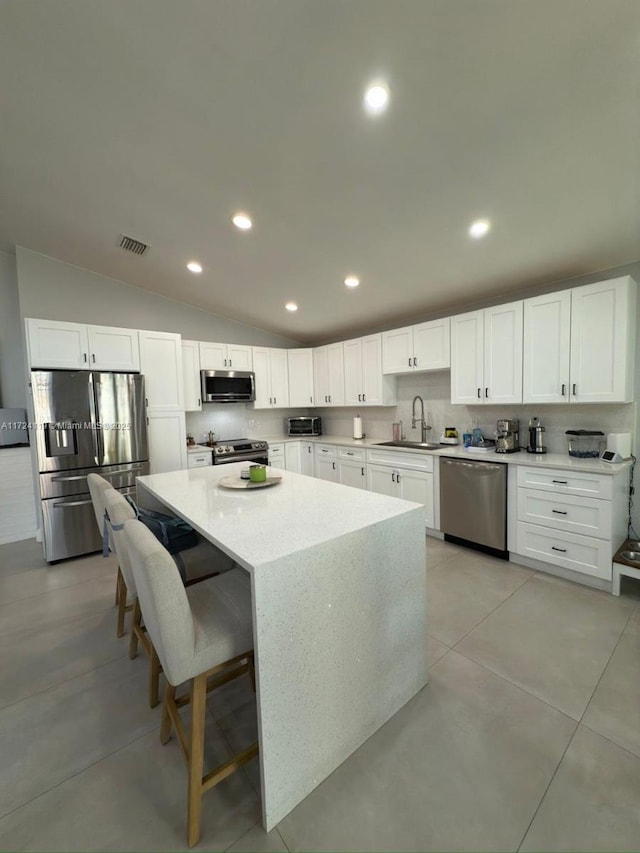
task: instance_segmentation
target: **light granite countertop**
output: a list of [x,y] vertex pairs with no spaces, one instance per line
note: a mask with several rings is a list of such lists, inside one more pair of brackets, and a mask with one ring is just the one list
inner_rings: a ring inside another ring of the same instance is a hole
[[562,453],[531,454],[523,450],[515,453],[501,454],[494,451],[486,452],[471,451],[461,446],[442,446],[435,450],[389,447],[380,446],[380,442],[386,440],[375,438],[354,439],[350,437],[330,435],[314,436],[284,436],[260,436],[261,440],[266,440],[269,444],[284,443],[299,441],[348,447],[357,447],[419,455],[428,454],[447,457],[471,459],[531,467],[552,468],[587,473],[595,473],[607,475],[613,475],[630,468],[631,460],[616,464],[607,463],[597,459],[578,459]]
[[222,477],[238,476],[246,463],[238,462],[222,465],[188,469],[139,477],[136,482],[168,507],[187,520],[207,539],[217,545],[250,572],[261,566],[403,514],[417,508],[419,504],[286,471],[280,484],[260,489],[234,490],[219,486]]

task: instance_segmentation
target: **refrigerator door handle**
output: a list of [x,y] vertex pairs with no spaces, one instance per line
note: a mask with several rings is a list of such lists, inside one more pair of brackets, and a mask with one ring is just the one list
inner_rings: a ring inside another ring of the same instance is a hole
[[97,392],[96,385],[98,381],[94,378],[95,374],[90,372],[89,376],[90,392],[89,398],[90,400],[90,407],[92,426],[92,434],[95,456],[95,463],[98,467],[103,465],[104,454],[102,440],[101,430],[98,426],[98,415]]

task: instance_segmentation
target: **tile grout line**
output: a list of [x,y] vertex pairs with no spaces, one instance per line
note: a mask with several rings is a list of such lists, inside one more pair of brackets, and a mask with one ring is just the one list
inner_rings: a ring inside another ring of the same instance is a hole
[[[633,609],[624,625],[598,680],[581,716],[577,723],[569,741],[559,761],[531,819],[524,833],[518,848],[518,853],[520,851],[528,833],[557,774],[569,748],[571,745],[581,725],[584,725],[582,721],[609,664],[634,613]],[[584,726],[593,732],[588,726]]]
[[619,636],[604,667],[584,710],[579,722],[581,723],[590,706],[592,701],[608,667],[618,647],[635,611],[633,609],[629,615]]
[[[532,575],[528,577],[500,602],[490,611],[475,624],[471,627],[457,640],[455,644],[448,647],[451,649],[456,649],[457,645],[461,643],[471,632],[477,628],[490,616],[494,613],[514,595],[523,588],[526,584],[534,579],[536,575]],[[443,644],[448,645],[448,644],[436,637],[433,637]],[[427,635],[429,632],[427,629]]]
[[[71,583],[61,585],[51,589],[49,589],[19,598],[12,601],[5,602],[0,606],[9,606],[17,603],[53,593],[63,590],[89,583],[93,583],[103,578],[97,578],[94,577],[83,580],[79,580]],[[20,572],[9,575],[6,575],[7,578],[23,574]]]
[[563,752],[540,799],[540,800],[525,830],[520,843],[517,849],[517,853],[521,850],[522,846],[531,827],[553,782],[571,744],[579,728],[580,723],[575,721],[575,727]]
[[[531,692],[521,685],[514,682],[505,676],[493,670],[489,667],[475,660],[462,652],[452,648],[448,651],[453,651],[463,658],[503,681],[510,686],[522,692],[540,702],[544,704],[549,708],[557,713],[559,713],[579,726],[580,721],[573,717],[565,711],[553,705],[548,701],[537,695]],[[446,654],[438,660],[434,666],[438,665],[446,656]]]
[[126,657],[126,652],[121,655],[113,658],[85,671],[68,677],[57,683],[15,701],[0,708],[0,716],[6,709],[13,708],[20,703],[28,701],[51,691],[55,690],[64,685],[78,678],[81,678],[87,675]]
[[104,755],[51,786],[30,799],[16,806],[0,816],[0,827],[3,820],[18,810],[30,805],[39,799],[77,776],[79,776],[98,764],[130,746],[151,733],[158,726],[155,726],[142,734],[123,744],[112,751]]

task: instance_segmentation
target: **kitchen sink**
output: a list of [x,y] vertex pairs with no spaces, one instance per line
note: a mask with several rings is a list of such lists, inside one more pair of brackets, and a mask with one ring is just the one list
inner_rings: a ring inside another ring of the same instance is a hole
[[382,446],[413,449],[432,450],[439,450],[443,448],[439,443],[426,442],[418,442],[406,440],[389,441],[376,443],[378,446]]

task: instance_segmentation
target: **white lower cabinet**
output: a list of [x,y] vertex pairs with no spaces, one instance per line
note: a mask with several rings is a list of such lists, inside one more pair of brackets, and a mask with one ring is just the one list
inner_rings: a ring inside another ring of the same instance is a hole
[[367,452],[367,477],[368,489],[386,495],[416,502],[424,505],[425,525],[430,528],[435,528],[434,468],[437,463],[431,454],[406,454],[373,450]]
[[518,467],[516,474],[517,492],[515,501],[509,508],[517,514],[515,529],[515,554],[609,582],[612,576],[612,556],[626,536],[626,488],[629,472],[623,471],[613,475],[571,471]]
[[282,469],[286,469],[285,444],[283,443],[275,443],[269,445],[268,452],[268,460],[269,466],[276,467]]
[[367,489],[366,462],[366,451],[362,448],[358,448],[338,447],[337,472],[337,481],[344,485],[362,489]]
[[301,442],[296,441],[292,442],[288,442],[284,444],[285,464],[284,466],[287,471],[291,471],[297,473],[301,473]]
[[213,465],[212,454],[210,450],[203,449],[202,453],[187,453],[187,467],[190,468],[207,467]]
[[300,442],[301,447],[300,466],[300,473],[309,476],[314,476],[315,471],[314,458],[314,445],[310,442]]
[[332,445],[325,445],[317,444],[315,447],[315,477],[333,482],[338,482],[337,459],[337,447]]
[[180,470],[187,468],[186,436],[185,416],[184,412],[150,412],[147,417],[150,466],[150,473],[154,474]]
[[314,476],[314,444],[310,442],[298,441],[292,441],[284,444],[285,452],[285,466],[287,471],[291,471],[309,476]]

